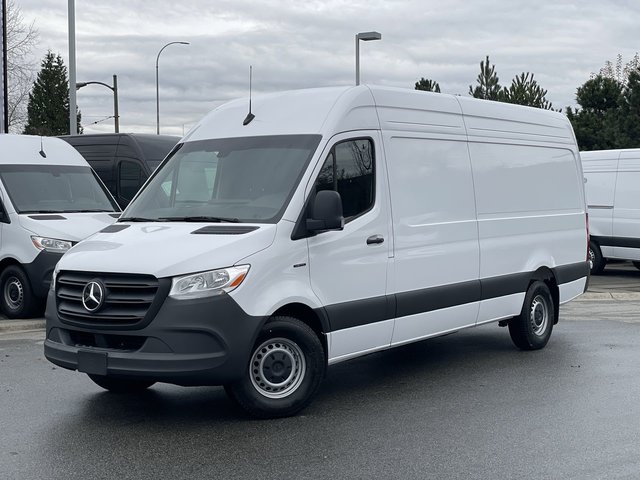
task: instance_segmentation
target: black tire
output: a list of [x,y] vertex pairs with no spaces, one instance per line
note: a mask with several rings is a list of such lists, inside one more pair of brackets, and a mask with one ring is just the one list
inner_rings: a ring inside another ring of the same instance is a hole
[[590,266],[590,273],[594,275],[600,274],[604,269],[608,260],[602,257],[601,251],[599,247],[596,243],[590,242],[589,247],[588,255]]
[[543,281],[534,281],[530,286],[526,294],[522,310],[519,316],[511,318],[508,325],[511,338],[516,347],[523,350],[534,350],[543,348],[547,344],[552,332],[555,317],[554,306],[554,302],[548,287]]
[[640,270],[640,261],[633,261],[632,263],[636,269]]
[[294,415],[309,404],[318,389],[326,371],[326,364],[324,348],[316,333],[307,325],[293,317],[279,316],[274,318],[265,325],[259,335],[250,357],[245,374],[239,381],[225,386],[225,391],[232,400],[250,415],[260,418],[276,418]]
[[25,272],[18,265],[9,265],[4,269],[0,275],[0,305],[3,311],[8,318],[27,318],[32,317],[37,310],[42,307],[42,301],[36,298],[33,294],[31,286]]
[[131,379],[125,379],[99,375],[88,374],[88,377],[96,384],[104,389],[114,393],[136,393],[144,391],[150,387],[156,382],[152,381],[147,381]]

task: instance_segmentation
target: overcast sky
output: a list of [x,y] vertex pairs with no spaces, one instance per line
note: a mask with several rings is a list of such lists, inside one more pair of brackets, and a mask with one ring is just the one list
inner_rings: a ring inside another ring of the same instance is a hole
[[[286,1],[282,0],[76,0],[76,39],[77,81],[100,81],[111,84],[113,74],[118,74],[121,126],[123,132],[156,133],[155,64],[157,52],[169,41],[188,41],[190,45],[173,45],[164,50],[159,60],[161,133],[181,135],[206,113],[225,100],[247,95],[249,65],[253,65],[254,93],[334,85],[346,85],[354,83],[354,35],[358,32],[375,30],[382,33],[382,41],[361,42],[361,82],[410,88],[423,76],[438,81],[443,93],[467,95],[479,72],[479,63],[488,53],[503,86],[510,84],[513,77],[522,72],[532,72],[556,108],[575,104],[575,89],[619,53],[628,62],[639,49],[640,2],[636,0],[525,1],[515,0],[323,0]],[[68,35],[67,2],[63,0],[17,0],[27,21],[34,21],[40,35],[34,61],[38,64],[48,49],[61,54],[68,67]],[[94,85],[78,90],[77,99],[86,133],[113,131],[113,119],[91,124],[113,114],[113,94],[106,88]]]

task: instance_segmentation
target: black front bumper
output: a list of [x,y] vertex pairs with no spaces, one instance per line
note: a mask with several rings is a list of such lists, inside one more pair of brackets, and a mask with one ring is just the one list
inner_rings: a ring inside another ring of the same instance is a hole
[[230,296],[225,294],[196,300],[177,300],[167,297],[152,321],[142,328],[117,330],[94,327],[79,327],[67,324],[58,317],[55,296],[50,290],[45,314],[47,335],[44,345],[45,358],[61,367],[91,374],[150,380],[181,385],[222,385],[239,379],[246,371],[252,347],[266,318],[247,315]]
[[63,254],[44,251],[41,251],[36,257],[33,262],[23,265],[35,296],[41,299],[45,298],[50,287],[51,282],[54,269]]

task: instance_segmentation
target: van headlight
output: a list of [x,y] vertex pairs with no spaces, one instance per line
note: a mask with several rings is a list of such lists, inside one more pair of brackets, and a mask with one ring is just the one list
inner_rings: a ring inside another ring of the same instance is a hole
[[63,253],[70,249],[74,244],[70,241],[57,239],[44,237],[31,236],[32,241],[34,245],[38,250],[57,253]]
[[190,299],[206,297],[230,292],[239,286],[245,278],[249,270],[250,265],[237,266],[203,272],[172,278],[172,286],[168,296],[177,299]]

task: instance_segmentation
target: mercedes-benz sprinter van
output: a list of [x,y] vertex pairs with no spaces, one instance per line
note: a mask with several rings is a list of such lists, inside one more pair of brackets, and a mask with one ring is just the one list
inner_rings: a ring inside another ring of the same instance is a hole
[[180,137],[165,135],[119,133],[106,133],[102,134],[92,134],[70,135],[60,137],[79,151],[98,175],[122,208],[126,207],[142,185],[160,163],[178,142]]
[[280,93],[254,97],[250,114],[248,99],[231,102],[214,110],[194,127],[154,173],[116,223],[74,247],[59,261],[47,304],[45,356],[59,366],[86,373],[98,385],[110,391],[141,391],[157,381],[183,385],[224,385],[229,396],[249,413],[261,417],[290,416],[305,406],[316,392],[329,364],[494,321],[506,325],[516,346],[526,350],[544,348],[558,319],[559,306],[584,292],[588,279],[586,211],[582,170],[572,129],[566,118],[556,112],[441,94],[361,85]]
[[590,222],[591,238],[589,256],[592,273],[597,274],[602,272],[606,265],[608,259],[631,260],[636,267],[640,269],[640,149],[628,149],[624,150],[605,150],[580,152],[586,183],[586,195]]
[[90,167],[78,152],[65,142],[57,138],[0,134],[0,230],[0,305],[4,314],[12,319],[28,317],[42,312],[55,264],[72,245],[115,221],[120,211],[116,203]]

